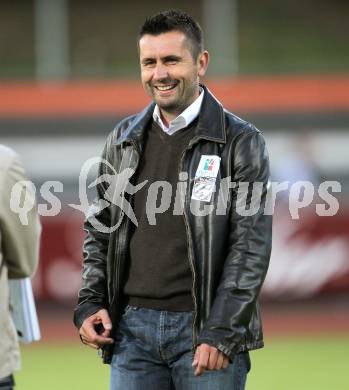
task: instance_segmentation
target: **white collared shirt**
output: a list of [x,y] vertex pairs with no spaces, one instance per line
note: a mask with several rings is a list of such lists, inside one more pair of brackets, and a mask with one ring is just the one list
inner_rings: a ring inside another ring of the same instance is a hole
[[201,91],[199,97],[178,116],[170,122],[168,127],[163,123],[158,105],[155,106],[153,113],[153,119],[162,129],[165,132],[169,135],[171,135],[180,130],[188,126],[199,114],[203,100],[204,95],[204,91],[201,87]]

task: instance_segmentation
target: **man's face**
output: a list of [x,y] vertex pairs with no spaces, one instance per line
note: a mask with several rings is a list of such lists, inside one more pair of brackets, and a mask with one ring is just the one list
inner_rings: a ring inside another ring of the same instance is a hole
[[172,118],[176,117],[198,97],[199,93],[199,78],[205,74],[208,62],[208,52],[201,53],[195,61],[191,52],[190,43],[184,34],[178,31],[171,31],[157,36],[146,34],[139,40],[141,73],[142,83],[146,91],[153,99],[159,107],[162,113]]

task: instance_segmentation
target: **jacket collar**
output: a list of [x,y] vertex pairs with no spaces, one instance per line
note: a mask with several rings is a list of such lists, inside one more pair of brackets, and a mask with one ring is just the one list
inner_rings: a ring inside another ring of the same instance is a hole
[[[226,143],[226,132],[224,118],[224,111],[223,107],[206,86],[202,85],[201,86],[205,91],[204,99],[202,104],[200,113],[198,118],[198,122],[193,139],[197,140],[204,139],[220,143]],[[155,106],[155,102],[152,102],[140,113],[136,116],[127,129],[123,134],[114,144],[119,145],[126,143],[136,143],[140,149],[144,142],[145,130],[152,117]]]
[[220,143],[226,143],[226,131],[224,117],[224,110],[222,105],[209,90],[206,86],[202,85],[201,86],[205,91],[204,99],[202,105],[198,120],[198,124],[196,129],[196,133],[194,137],[198,139],[205,139]]
[[136,116],[122,135],[112,144],[119,145],[126,143],[135,143],[139,145],[143,145],[144,138],[145,134],[145,130],[150,120],[151,120],[155,105],[152,101],[145,109]]

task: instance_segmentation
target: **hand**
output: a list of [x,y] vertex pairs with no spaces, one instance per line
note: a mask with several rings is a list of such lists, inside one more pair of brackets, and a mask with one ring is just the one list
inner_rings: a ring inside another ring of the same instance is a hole
[[207,344],[202,344],[197,346],[192,366],[196,368],[195,371],[195,376],[199,376],[206,370],[219,370],[227,368],[229,364],[229,358],[223,353],[216,348]]
[[[80,337],[83,343],[95,349],[99,349],[104,345],[113,343],[113,339],[109,337],[112,328],[112,324],[107,309],[101,309],[96,313],[87,318],[83,323],[79,330]],[[99,326],[101,326],[103,331],[99,335],[96,329]]]

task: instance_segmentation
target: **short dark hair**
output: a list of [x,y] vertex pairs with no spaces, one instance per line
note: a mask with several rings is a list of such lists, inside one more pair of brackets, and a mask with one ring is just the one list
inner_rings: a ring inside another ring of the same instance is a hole
[[203,36],[201,27],[191,16],[184,12],[177,10],[166,10],[147,18],[140,30],[138,37],[138,43],[144,34],[157,35],[164,33],[174,31],[180,31],[190,40],[193,58],[196,59],[203,50]]

